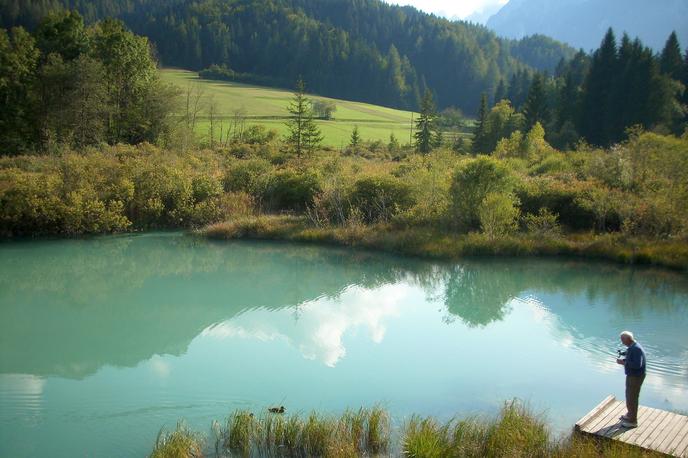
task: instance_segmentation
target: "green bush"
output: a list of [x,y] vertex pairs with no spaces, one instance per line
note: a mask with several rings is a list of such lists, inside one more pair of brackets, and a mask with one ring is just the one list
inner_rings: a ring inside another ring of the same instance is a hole
[[460,167],[454,174],[450,190],[451,203],[450,214],[452,220],[464,229],[476,229],[480,226],[479,207],[489,193],[507,193],[511,191],[515,182],[509,171],[501,161],[485,156],[479,156],[478,158],[468,161]]
[[350,195],[351,206],[361,213],[366,223],[374,223],[380,221],[387,221],[393,216],[400,212],[408,209],[415,203],[410,185],[399,179],[386,175],[376,175],[360,178],[354,183]]
[[683,235],[687,227],[687,222],[676,214],[671,203],[664,199],[648,197],[646,198],[634,198],[626,200],[621,211],[623,220],[622,225],[623,232],[629,235],[651,237],[668,237],[674,235]]
[[278,171],[270,175],[263,197],[263,201],[269,209],[276,210],[284,210],[303,211],[309,206],[313,204],[314,198],[321,190],[322,187],[319,176],[313,171],[301,171],[289,168]]
[[228,192],[235,192],[242,191],[258,198],[265,192],[267,174],[272,170],[272,166],[269,161],[262,159],[250,159],[248,160],[241,160],[237,161],[231,165],[224,178],[223,183],[224,190]]
[[545,237],[549,238],[561,236],[561,228],[558,219],[558,215],[551,213],[547,208],[541,208],[537,215],[531,214],[526,214],[523,219],[527,230],[532,235],[539,237]]
[[226,206],[221,182],[207,169],[217,169],[217,157],[199,152],[184,154],[165,153],[149,145],[138,147],[120,146],[79,154],[67,151],[52,156],[4,158],[0,165],[0,235],[81,234],[119,232],[132,229],[194,227],[216,222],[224,217]]
[[517,199],[511,194],[499,193],[489,193],[483,200],[480,205],[478,210],[481,227],[483,233],[492,239],[505,236],[517,230],[520,211],[517,207],[519,203]]
[[558,214],[561,224],[575,230],[584,230],[591,229],[595,222],[595,213],[581,201],[581,197],[592,188],[598,186],[593,182],[581,181],[574,178],[565,179],[546,176],[528,179],[514,190],[521,203],[521,209],[524,213],[537,214],[544,208],[554,214]]

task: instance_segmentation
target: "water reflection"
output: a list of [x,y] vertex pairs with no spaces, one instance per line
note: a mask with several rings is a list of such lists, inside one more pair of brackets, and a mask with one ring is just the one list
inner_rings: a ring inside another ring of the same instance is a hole
[[606,359],[616,347],[616,330],[634,328],[655,356],[654,369],[673,374],[685,374],[686,345],[683,330],[688,328],[686,308],[688,285],[685,276],[662,271],[632,269],[604,264],[534,260],[468,261],[457,264],[443,264],[344,250],[262,243],[213,243],[168,233],[133,237],[113,237],[76,241],[11,243],[0,245],[0,349],[0,372],[82,378],[107,365],[131,367],[158,354],[182,355],[197,335],[252,338],[265,340],[284,339],[299,350],[303,356],[334,367],[346,354],[344,335],[362,327],[374,344],[383,340],[388,321],[401,313],[400,304],[412,288],[421,288],[427,301],[438,305],[448,326],[457,320],[471,328],[482,328],[505,319],[515,298],[535,301],[559,340]]
[[319,361],[332,368],[347,353],[342,339],[346,333],[364,329],[372,343],[381,343],[385,335],[387,320],[401,314],[401,302],[407,294],[409,288],[402,285],[384,285],[375,289],[366,289],[359,286],[353,286],[343,291],[336,297],[324,297],[299,304],[295,309],[286,308],[275,311],[255,310],[212,326],[203,331],[202,335],[220,338],[237,337],[264,340],[283,339],[298,350],[304,358]]

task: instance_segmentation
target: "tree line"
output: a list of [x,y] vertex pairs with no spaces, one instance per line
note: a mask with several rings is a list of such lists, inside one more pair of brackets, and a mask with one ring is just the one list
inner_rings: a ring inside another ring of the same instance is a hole
[[0,30],[0,151],[6,155],[28,150],[50,151],[56,147],[64,145],[79,148],[102,144],[156,142],[169,131],[176,90],[163,84],[159,78],[155,61],[147,38],[132,34],[120,21],[107,19],[86,27],[82,18],[75,10],[48,14],[31,34],[21,27]]
[[6,27],[18,25],[34,28],[46,13],[61,8],[75,8],[91,23],[107,17],[119,18],[136,33],[147,36],[152,42],[163,65],[199,70],[212,67],[211,75],[238,78],[248,81],[263,81],[290,88],[301,75],[314,93],[328,96],[408,109],[418,109],[426,89],[430,89],[441,108],[455,106],[470,114],[478,110],[481,92],[493,92],[500,81],[519,71],[553,70],[561,58],[570,59],[575,52],[572,48],[542,36],[530,37],[518,41],[502,39],[483,27],[463,22],[454,22],[423,13],[409,7],[393,6],[379,0],[246,0],[6,0],[0,8],[0,19]]
[[625,139],[629,128],[635,126],[664,133],[682,134],[688,121],[688,48],[683,55],[675,32],[671,33],[662,52],[656,55],[638,39],[633,40],[625,34],[618,43],[613,30],[609,29],[601,43],[600,47],[589,55],[580,51],[570,60],[560,62],[553,76],[543,71],[531,75],[524,71],[514,73],[507,84],[503,79],[494,92],[492,106],[487,94],[483,94],[478,114],[477,126],[472,148],[474,153],[489,153],[494,151],[500,139],[510,137],[515,131],[529,131],[538,123],[545,128],[547,141],[558,148],[572,148],[581,140],[593,145],[607,147]]

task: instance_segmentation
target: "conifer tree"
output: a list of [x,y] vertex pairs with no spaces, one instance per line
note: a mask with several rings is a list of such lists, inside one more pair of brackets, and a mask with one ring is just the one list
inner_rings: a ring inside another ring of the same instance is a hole
[[293,97],[287,108],[291,116],[287,124],[289,131],[286,141],[293,153],[300,157],[305,153],[312,153],[320,144],[322,140],[322,136],[320,130],[314,122],[312,104],[305,94],[305,84],[302,78],[298,79]]
[[660,69],[662,73],[667,75],[675,80],[680,81],[682,76],[684,63],[682,58],[680,45],[676,33],[672,32],[667,40],[660,57]]
[[416,131],[414,134],[416,151],[422,154],[429,154],[431,151],[436,141],[436,110],[431,91],[427,89],[421,102],[421,108],[418,120],[416,122]]
[[547,99],[545,91],[545,86],[544,77],[539,73],[534,76],[525,104],[523,108],[526,124],[525,128],[529,130],[537,123],[546,124],[548,120],[548,112]]
[[566,122],[575,123],[577,120],[577,109],[579,93],[578,88],[575,83],[572,71],[568,71],[564,77],[564,81],[559,91],[559,94],[557,102],[556,121],[556,126],[559,130]]
[[609,124],[612,109],[611,98],[614,80],[617,76],[617,48],[615,36],[611,27],[604,38],[599,49],[594,52],[592,59],[590,70],[587,75],[584,85],[584,93],[582,101],[582,112],[579,130],[591,144],[606,146],[610,143]]
[[486,153],[486,147],[488,131],[487,121],[488,113],[487,96],[484,92],[481,98],[481,102],[477,122],[477,126],[475,132],[472,147],[473,154]]
[[352,133],[350,139],[350,146],[354,154],[358,153],[358,149],[360,145],[361,139],[359,132],[358,126],[356,125],[355,125],[352,131]]

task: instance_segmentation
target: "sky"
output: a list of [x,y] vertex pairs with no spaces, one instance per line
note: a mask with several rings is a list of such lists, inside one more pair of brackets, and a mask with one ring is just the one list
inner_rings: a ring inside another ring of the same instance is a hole
[[468,19],[477,22],[485,22],[489,16],[497,11],[501,7],[509,0],[386,0],[390,3],[402,5],[410,5],[415,7],[420,10],[453,19]]

